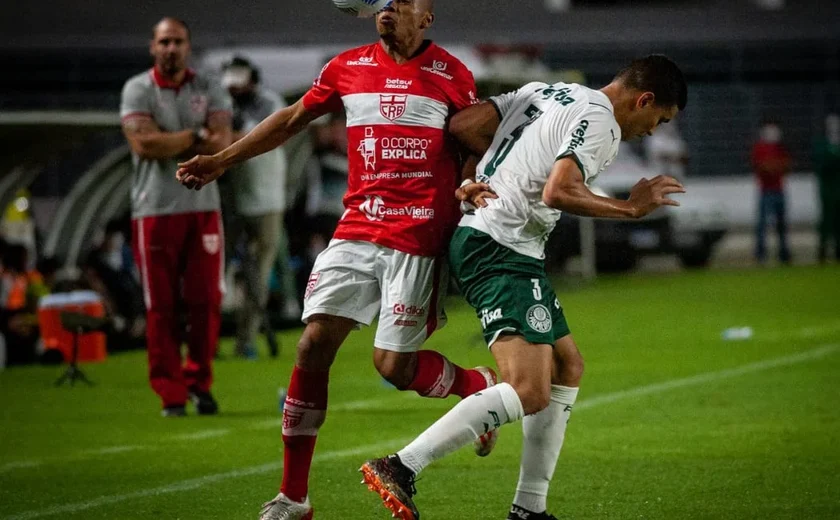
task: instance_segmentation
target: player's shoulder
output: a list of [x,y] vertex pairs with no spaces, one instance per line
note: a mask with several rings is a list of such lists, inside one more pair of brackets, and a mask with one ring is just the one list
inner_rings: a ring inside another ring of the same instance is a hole
[[593,113],[607,116],[611,119],[614,119],[614,109],[610,100],[603,92],[578,84],[573,84],[576,88],[578,96],[581,97],[581,102],[586,103],[585,111]]
[[127,79],[124,84],[123,91],[142,91],[151,88],[153,84],[153,80],[151,74],[151,69],[148,69],[133,76]]
[[352,48],[344,51],[336,55],[328,64],[329,65],[351,66],[361,64],[368,64],[373,66],[376,49],[378,43],[373,43]]
[[468,77],[472,78],[472,73],[466,65],[458,58],[441,46],[431,41],[428,51],[424,56],[433,60],[431,66],[433,68],[457,77]]

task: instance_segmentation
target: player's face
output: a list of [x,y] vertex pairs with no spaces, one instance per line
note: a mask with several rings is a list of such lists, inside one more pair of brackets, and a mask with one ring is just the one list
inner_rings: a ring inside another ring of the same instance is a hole
[[679,108],[675,105],[667,106],[661,106],[655,103],[651,93],[646,93],[637,100],[636,105],[630,115],[628,122],[627,128],[622,128],[622,140],[629,140],[639,137],[652,135],[658,126],[668,122],[676,116]]
[[158,26],[155,32],[150,51],[155,61],[155,65],[163,72],[168,75],[175,74],[187,68],[187,60],[191,51],[187,30],[179,24],[163,20]]
[[409,40],[418,33],[426,29],[431,23],[433,17],[427,8],[427,2],[423,0],[394,0],[387,7],[376,16],[376,24],[379,35],[383,37],[392,37],[399,41]]

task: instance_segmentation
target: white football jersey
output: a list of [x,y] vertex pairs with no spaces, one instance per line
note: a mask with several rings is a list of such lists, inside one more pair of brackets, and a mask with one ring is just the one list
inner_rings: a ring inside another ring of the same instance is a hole
[[491,145],[477,166],[477,180],[489,183],[498,196],[472,215],[465,215],[459,225],[472,227],[488,234],[498,242],[522,254],[539,259],[544,258],[544,246],[562,212],[542,203],[542,195],[554,163],[567,156],[577,162],[587,186],[616,158],[621,137],[620,129],[615,119],[611,102],[602,92],[576,84],[532,82],[513,92],[490,98],[502,120]]

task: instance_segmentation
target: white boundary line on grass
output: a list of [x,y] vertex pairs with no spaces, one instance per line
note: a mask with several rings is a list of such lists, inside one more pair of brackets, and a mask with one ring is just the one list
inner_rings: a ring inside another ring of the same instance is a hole
[[[74,514],[84,510],[134,499],[195,489],[211,484],[230,479],[239,478],[276,471],[283,467],[280,461],[269,463],[182,481],[167,485],[123,494],[104,496],[88,501],[64,505],[55,506],[40,510],[33,510],[13,515],[3,517],[3,520],[26,520],[60,514]],[[315,456],[316,461],[332,460],[346,457],[357,456],[387,450],[411,441],[410,437],[348,449],[322,453]]]
[[[750,363],[736,367],[663,382],[597,396],[583,400],[574,407],[578,411],[630,398],[636,398],[665,392],[676,389],[740,376],[780,367],[794,365],[825,357],[839,350],[840,345],[833,344],[816,348],[802,353]],[[59,514],[73,514],[84,510],[134,499],[199,488],[212,483],[279,470],[283,464],[279,462],[269,463],[182,481],[167,485],[128,493],[101,497],[88,501],[50,507],[45,509],[33,510],[3,517],[2,520],[26,520]],[[371,452],[380,451],[409,442],[414,439],[401,439],[344,450],[331,451],[316,455],[315,460],[321,461],[365,454]]]

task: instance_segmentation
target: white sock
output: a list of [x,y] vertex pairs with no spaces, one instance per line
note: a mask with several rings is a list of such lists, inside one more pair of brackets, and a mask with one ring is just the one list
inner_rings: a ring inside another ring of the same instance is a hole
[[523,445],[519,478],[513,503],[532,512],[540,513],[546,510],[546,499],[549,487],[563,443],[567,423],[579,389],[552,384],[550,403],[547,408],[535,414],[523,418]]
[[397,453],[403,464],[417,474],[432,462],[472,442],[487,431],[498,428],[503,424],[517,421],[523,417],[523,410],[521,402],[513,387],[507,383],[500,383],[470,396],[462,400],[448,412],[402,450]]

